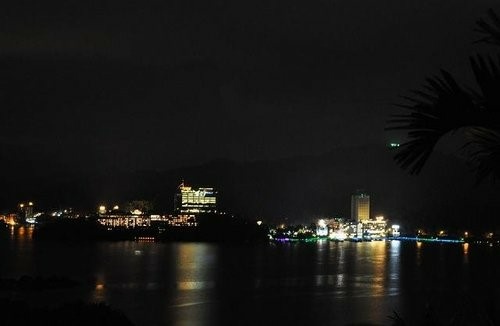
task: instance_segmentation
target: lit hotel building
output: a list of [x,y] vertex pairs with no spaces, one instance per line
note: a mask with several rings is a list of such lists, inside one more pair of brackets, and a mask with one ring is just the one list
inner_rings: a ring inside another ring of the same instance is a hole
[[374,219],[364,220],[362,222],[362,237],[365,239],[369,239],[373,240],[382,239],[386,237],[387,231],[387,222],[383,216],[378,216]]
[[98,219],[97,219],[100,224],[105,226],[109,228],[125,228],[148,227],[151,225],[151,220],[150,216],[143,214],[140,210],[135,210],[131,212],[120,211],[117,205],[111,210],[106,210],[106,206],[100,206],[99,208]]
[[370,217],[370,197],[368,194],[361,192],[357,192],[351,196],[351,219],[356,222],[360,223],[369,219]]
[[181,183],[174,198],[174,209],[176,214],[193,214],[216,213],[217,199],[217,192],[212,188],[192,188]]

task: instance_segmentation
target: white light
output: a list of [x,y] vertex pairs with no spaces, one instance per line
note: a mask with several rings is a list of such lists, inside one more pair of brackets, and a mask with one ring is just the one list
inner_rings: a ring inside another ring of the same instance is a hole
[[393,230],[397,231],[401,228],[400,227],[399,225],[392,225],[392,229],[395,229]]
[[257,220],[257,225],[259,225],[259,227],[262,223],[262,222],[260,219],[258,222]]
[[346,237],[346,233],[340,230],[339,231],[335,231],[330,234],[330,239],[342,241],[346,239],[347,235]]
[[328,230],[326,228],[322,228],[318,230],[317,231],[317,235],[320,236],[327,236],[328,234]]
[[34,218],[26,218],[26,222],[30,224],[34,224],[36,223],[36,219]]

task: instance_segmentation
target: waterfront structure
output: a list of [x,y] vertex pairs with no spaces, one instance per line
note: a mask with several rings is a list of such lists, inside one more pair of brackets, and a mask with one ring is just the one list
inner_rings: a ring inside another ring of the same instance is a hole
[[217,192],[211,187],[195,188],[185,185],[183,181],[179,186],[174,198],[174,209],[175,213],[185,215],[197,214],[212,213],[217,213]]
[[[401,235],[400,230],[400,226],[396,224],[394,224],[393,226],[392,224],[390,231],[390,235],[393,237],[399,237]],[[465,237],[469,236],[468,235],[468,232],[465,232]]]
[[195,227],[199,224],[197,219],[195,215],[191,214],[188,215],[184,214],[176,214],[172,215],[150,215],[151,224],[154,226],[157,226],[161,228],[170,227]]
[[18,216],[20,219],[20,221],[18,222],[24,223],[27,221],[32,220],[34,215],[34,214],[33,210],[34,206],[33,202],[29,201],[31,202],[24,203],[20,203],[19,206],[19,212]]
[[348,225],[345,220],[346,219],[340,218],[333,218],[328,221],[329,234],[328,235],[331,240],[340,241],[344,241],[347,237],[348,229]]
[[0,215],[0,221],[3,221],[4,223],[13,226],[11,225],[16,225],[18,222],[18,218],[17,214],[16,214],[10,213],[12,214]]
[[363,192],[359,191],[351,196],[351,219],[359,224],[364,221],[369,220],[370,216],[370,196]]
[[151,224],[151,220],[150,216],[146,215],[139,211],[130,212],[126,212],[115,209],[107,211],[103,211],[100,206],[98,217],[97,219],[99,223],[111,229],[114,228],[124,228],[149,227]]
[[383,216],[378,216],[374,219],[363,220],[360,224],[361,224],[362,232],[361,232],[363,239],[368,240],[377,240],[384,239],[387,234],[387,222]]
[[323,219],[320,219],[318,222],[316,229],[316,234],[321,237],[325,237],[329,235],[329,230],[327,222]]
[[168,226],[182,226],[193,227],[198,226],[198,221],[197,221],[195,216],[193,215],[186,215],[178,214],[180,215],[175,215],[169,216],[168,221],[167,219]]

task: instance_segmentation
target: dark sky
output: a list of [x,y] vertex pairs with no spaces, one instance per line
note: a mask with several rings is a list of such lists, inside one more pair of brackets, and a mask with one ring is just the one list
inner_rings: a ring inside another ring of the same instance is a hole
[[347,147],[386,142],[389,136],[383,131],[388,115],[395,110],[388,104],[399,100],[398,96],[420,85],[426,77],[443,67],[461,76],[468,76],[468,56],[481,49],[471,43],[479,37],[473,31],[475,21],[496,4],[498,0],[420,0],[240,1],[202,1],[198,0],[166,1],[65,1],[15,1],[2,5],[0,36],[0,143],[3,161],[11,168],[30,166],[35,170],[51,167],[52,162],[76,168],[116,167],[129,170],[170,168],[220,158],[253,160],[322,153],[336,147]]

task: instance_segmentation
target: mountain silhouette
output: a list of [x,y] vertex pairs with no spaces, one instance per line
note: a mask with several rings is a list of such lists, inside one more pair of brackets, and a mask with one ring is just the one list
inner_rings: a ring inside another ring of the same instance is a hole
[[399,223],[410,229],[418,226],[456,228],[495,229],[499,224],[492,213],[500,208],[497,198],[499,185],[487,182],[476,186],[474,175],[460,158],[454,155],[437,153],[419,176],[412,176],[399,169],[392,159],[393,153],[390,148],[372,145],[354,148],[338,148],[321,155],[312,155],[273,160],[244,162],[221,159],[198,165],[161,171],[122,171],[110,168],[97,171],[71,171],[69,167],[57,169],[45,175],[18,177],[4,173],[1,180],[9,191],[3,192],[0,204],[4,207],[14,204],[21,198],[33,199],[46,207],[61,207],[68,206],[91,210],[101,203],[114,204],[136,199],[151,200],[157,212],[171,212],[173,208],[173,196],[181,180],[194,187],[211,186],[219,191],[219,209],[239,216],[260,219],[273,223],[309,223],[320,217],[350,217],[350,196],[357,189],[363,189],[370,195],[372,216],[383,215],[394,223]]

